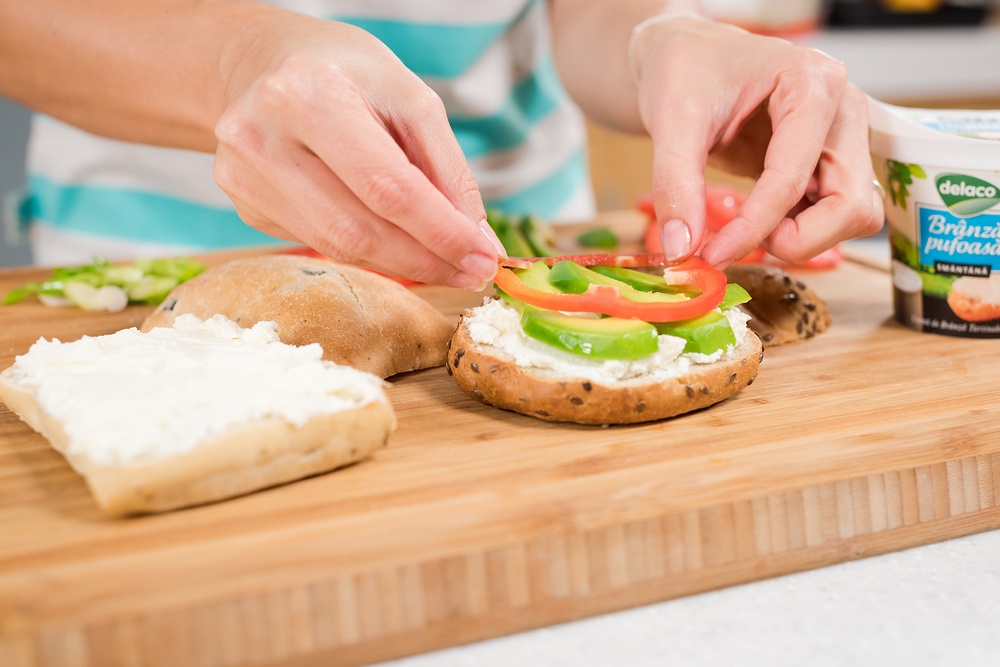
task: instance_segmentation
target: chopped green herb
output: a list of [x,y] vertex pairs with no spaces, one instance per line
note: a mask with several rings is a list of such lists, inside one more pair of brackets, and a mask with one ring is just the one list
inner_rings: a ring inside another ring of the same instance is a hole
[[524,216],[508,214],[495,209],[488,209],[487,214],[487,221],[497,236],[509,257],[539,257],[556,256],[558,252],[554,245],[554,235],[550,226],[529,215]]

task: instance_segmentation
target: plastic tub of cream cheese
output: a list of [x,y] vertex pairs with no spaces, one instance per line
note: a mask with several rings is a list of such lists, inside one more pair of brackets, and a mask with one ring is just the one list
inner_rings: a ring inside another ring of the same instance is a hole
[[894,316],[903,324],[919,331],[972,338],[1000,338],[1000,110],[941,110],[898,107],[869,99],[870,143],[874,172],[886,191],[885,211],[891,248]]

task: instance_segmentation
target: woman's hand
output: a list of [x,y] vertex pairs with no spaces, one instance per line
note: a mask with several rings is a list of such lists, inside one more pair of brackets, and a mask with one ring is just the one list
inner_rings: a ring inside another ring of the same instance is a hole
[[502,247],[486,223],[484,207],[475,180],[449,126],[442,101],[373,36],[351,25],[288,15],[268,25],[243,51],[236,51],[225,108],[216,126],[215,180],[234,202],[243,221],[276,237],[303,242],[333,258],[426,283],[482,290],[494,276]]
[[845,239],[869,235],[881,229],[884,214],[881,198],[875,193],[868,145],[866,98],[848,82],[845,66],[822,53],[775,38],[758,36],[734,27],[681,15],[648,25],[634,37],[631,62],[637,79],[639,114],[654,143],[653,200],[666,253],[680,259],[698,250],[705,236],[704,169],[707,163],[730,172],[758,179],[734,220],[705,244],[701,256],[721,268],[762,244],[770,253],[790,263],[801,263]]

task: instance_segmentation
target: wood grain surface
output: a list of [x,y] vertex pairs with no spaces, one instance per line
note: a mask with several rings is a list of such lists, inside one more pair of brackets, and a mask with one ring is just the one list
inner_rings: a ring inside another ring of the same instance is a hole
[[[360,665],[1000,527],[999,342],[950,338],[908,331],[891,321],[889,275],[849,262],[834,271],[801,275],[829,303],[833,328],[809,342],[768,349],[756,383],[728,401],[694,414],[649,425],[602,428],[551,424],[486,407],[460,393],[442,367],[395,377],[390,390],[400,429],[375,458],[349,468],[218,504],[156,516],[111,521],[100,514],[81,480],[48,445],[0,406],[0,665]],[[112,316],[26,304],[0,309],[0,367],[6,367],[39,336],[69,340],[138,324],[149,309],[133,308]],[[416,291],[451,316],[481,300],[481,295],[420,286]],[[0,272],[0,293],[39,275],[38,271]]]

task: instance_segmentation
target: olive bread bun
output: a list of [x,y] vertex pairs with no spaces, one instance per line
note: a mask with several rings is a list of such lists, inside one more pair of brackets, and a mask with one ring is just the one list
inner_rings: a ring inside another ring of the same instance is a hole
[[293,345],[320,343],[324,351],[324,359],[372,373],[383,379],[399,373],[444,365],[447,342],[455,325],[428,303],[395,281],[374,272],[322,259],[283,254],[273,254],[235,260],[209,270],[174,289],[157,309],[142,323],[141,330],[148,331],[155,327],[170,327],[178,315],[190,313],[204,319],[220,313],[246,328],[262,321],[276,321],[281,342]]

